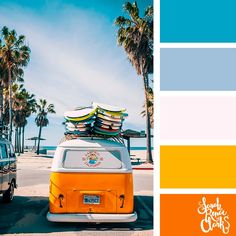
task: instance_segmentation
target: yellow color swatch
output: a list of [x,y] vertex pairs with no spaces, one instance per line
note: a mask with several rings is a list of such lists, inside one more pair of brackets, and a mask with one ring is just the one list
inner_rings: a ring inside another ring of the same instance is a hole
[[161,184],[160,182],[161,188],[236,188],[236,146],[161,146],[160,148],[161,168],[160,172]]

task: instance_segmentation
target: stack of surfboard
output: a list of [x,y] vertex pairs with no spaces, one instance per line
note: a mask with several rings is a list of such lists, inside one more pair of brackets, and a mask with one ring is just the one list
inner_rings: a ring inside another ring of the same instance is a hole
[[66,134],[70,134],[83,135],[91,134],[92,132],[93,123],[94,123],[96,116],[95,118],[96,109],[91,107],[85,107],[83,108],[79,108],[78,110],[68,111],[64,113],[65,121],[66,119],[65,126]]
[[91,107],[82,107],[72,111],[68,111],[64,113],[65,121],[66,119],[65,126],[65,130],[66,130],[65,134],[78,135],[82,135],[97,134],[101,135],[114,136],[118,135],[121,131],[121,130],[125,117],[129,115],[126,113],[126,109],[113,106],[99,103],[93,103]]
[[126,113],[126,109],[105,104],[97,103],[93,103],[92,106],[97,108],[96,109],[96,120],[95,120],[93,132],[99,134],[101,134],[111,136],[118,135],[121,131],[121,130],[125,117],[129,115]]

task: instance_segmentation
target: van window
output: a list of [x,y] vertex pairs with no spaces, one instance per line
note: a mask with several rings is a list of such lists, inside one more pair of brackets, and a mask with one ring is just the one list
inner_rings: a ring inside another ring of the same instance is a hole
[[2,159],[8,158],[7,152],[6,145],[2,143],[0,143],[0,154]]
[[67,150],[65,153],[63,166],[66,168],[87,169],[119,169],[122,167],[121,156],[120,152],[116,150],[112,151],[106,150],[107,151],[95,150]]

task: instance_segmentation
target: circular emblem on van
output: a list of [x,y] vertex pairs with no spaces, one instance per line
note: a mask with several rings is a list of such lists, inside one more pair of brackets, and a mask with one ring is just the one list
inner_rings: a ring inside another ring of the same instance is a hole
[[103,162],[103,157],[100,156],[98,152],[94,151],[91,151],[87,152],[83,158],[84,164],[89,167],[95,167],[100,165],[101,163],[102,160]]

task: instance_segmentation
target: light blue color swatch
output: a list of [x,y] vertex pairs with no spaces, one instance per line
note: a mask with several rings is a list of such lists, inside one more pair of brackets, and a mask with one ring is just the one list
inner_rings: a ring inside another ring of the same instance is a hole
[[236,42],[236,0],[161,0],[161,42]]
[[161,48],[161,78],[160,85],[161,91],[236,91],[236,48],[193,48],[171,48],[173,49]]

